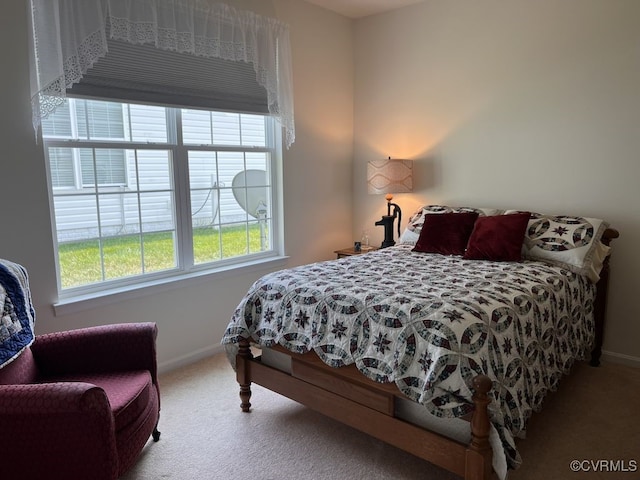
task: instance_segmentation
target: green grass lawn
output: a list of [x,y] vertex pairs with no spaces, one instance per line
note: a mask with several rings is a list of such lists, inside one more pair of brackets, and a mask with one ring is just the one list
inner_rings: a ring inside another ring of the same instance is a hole
[[[176,264],[174,236],[172,232],[160,232],[103,239],[102,246],[104,261],[104,279],[100,257],[100,245],[97,240],[63,243],[58,247],[62,287],[67,288],[80,286],[102,281],[155,272],[174,268]],[[249,228],[249,252],[247,252],[247,230],[244,225],[223,227],[222,229],[212,228],[202,228],[194,229],[194,264],[200,264],[261,251],[259,225],[253,223]]]

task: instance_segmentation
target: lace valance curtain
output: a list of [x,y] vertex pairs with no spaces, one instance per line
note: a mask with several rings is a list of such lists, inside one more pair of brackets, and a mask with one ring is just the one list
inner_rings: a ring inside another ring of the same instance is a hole
[[287,148],[295,141],[291,57],[288,26],[279,20],[236,8],[225,3],[203,0],[31,0],[31,93],[34,129],[38,129],[42,119],[46,117],[64,102],[67,90],[80,81],[94,63],[108,53],[107,39],[139,45],[152,45],[162,50],[252,64],[258,84],[266,89],[269,112],[279,120],[283,128]]

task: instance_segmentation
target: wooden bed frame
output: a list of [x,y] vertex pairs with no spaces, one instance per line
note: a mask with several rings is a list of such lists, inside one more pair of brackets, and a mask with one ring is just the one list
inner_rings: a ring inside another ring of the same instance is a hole
[[[313,352],[298,355],[278,346],[271,348],[291,357],[291,373],[286,373],[263,363],[261,357],[253,357],[249,340],[242,340],[239,345],[236,368],[237,380],[240,386],[241,408],[243,412],[250,412],[251,383],[255,383],[298,402],[314,410],[441,467],[467,480],[489,480],[493,477],[492,462],[493,454],[489,441],[490,422],[488,411],[490,399],[487,395],[493,383],[488,376],[478,375],[473,380],[473,394],[474,411],[470,419],[471,441],[468,445],[412,424],[395,416],[395,398],[407,398],[391,383],[383,384],[367,379],[354,365],[338,368],[329,367]],[[595,342],[590,365],[599,366],[603,339],[609,272],[608,258],[606,258],[598,284],[594,308],[595,324]],[[604,232],[602,242],[607,245],[620,235],[617,230],[610,228]]]

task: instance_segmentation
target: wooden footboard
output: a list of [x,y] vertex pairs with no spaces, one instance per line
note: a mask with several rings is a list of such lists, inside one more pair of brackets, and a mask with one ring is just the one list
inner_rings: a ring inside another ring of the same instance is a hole
[[291,373],[286,373],[262,363],[260,357],[254,358],[247,340],[240,344],[236,367],[237,379],[240,386],[241,407],[244,412],[250,412],[251,383],[255,383],[305,405],[314,410],[428,461],[468,480],[489,480],[492,475],[492,452],[489,442],[490,422],[488,412],[489,399],[487,394],[493,384],[487,376],[479,375],[473,381],[475,410],[471,419],[471,442],[467,445],[409,423],[394,416],[394,399],[403,395],[394,384],[379,384],[363,376],[353,365],[341,368],[332,368],[326,365],[312,352],[302,355],[292,353],[280,347],[273,347],[291,357]]

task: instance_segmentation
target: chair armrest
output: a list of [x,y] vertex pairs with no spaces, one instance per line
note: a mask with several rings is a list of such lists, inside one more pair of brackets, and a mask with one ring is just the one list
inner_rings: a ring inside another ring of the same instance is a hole
[[0,478],[54,478],[87,478],[106,480],[116,478],[118,470],[118,456],[113,415],[105,391],[93,385],[79,382],[11,385],[0,385],[0,452],[6,461],[0,462]]
[[156,342],[157,334],[157,324],[150,322],[146,323],[131,323],[107,325],[46,334],[37,336],[31,348],[38,367],[45,378],[51,375],[64,375],[76,373],[97,373],[136,370],[150,370],[153,382],[157,384]]
[[[112,417],[111,407],[104,390],[91,384],[80,382],[61,382],[54,383],[0,385],[0,423],[10,415],[50,415],[89,412],[100,412],[108,418]],[[34,418],[34,424],[40,422],[40,419]]]

